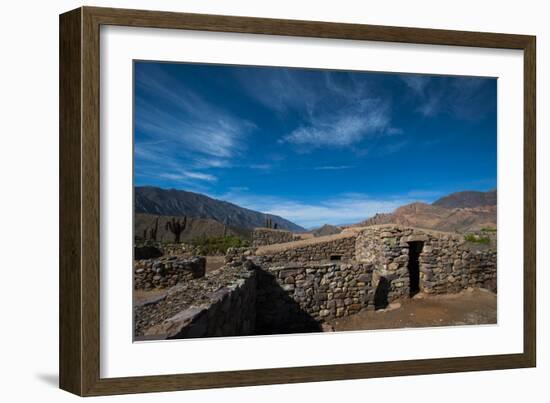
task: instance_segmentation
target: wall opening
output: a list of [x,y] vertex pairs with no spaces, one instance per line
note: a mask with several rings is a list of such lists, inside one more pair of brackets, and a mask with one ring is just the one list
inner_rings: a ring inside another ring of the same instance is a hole
[[408,263],[409,279],[409,296],[412,297],[417,294],[420,290],[420,272],[419,257],[421,252],[423,248],[424,242],[418,241],[413,241],[408,243],[409,245],[409,259]]
[[330,255],[330,260],[333,261],[341,261],[342,259],[342,255]]
[[374,304],[375,310],[381,309],[385,309],[389,304],[388,300],[388,296],[390,289],[390,281],[384,277],[381,277],[375,292],[374,299]]

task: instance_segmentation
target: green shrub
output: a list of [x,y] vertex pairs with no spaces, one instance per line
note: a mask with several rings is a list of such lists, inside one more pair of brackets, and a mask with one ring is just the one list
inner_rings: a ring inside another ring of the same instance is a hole
[[220,253],[225,254],[228,248],[233,247],[246,247],[250,246],[249,242],[240,238],[235,236],[231,236],[211,237],[202,236],[194,239],[191,242],[192,245],[200,248],[200,253],[205,255],[220,254]]
[[490,243],[490,239],[489,237],[485,237],[479,236],[472,234],[468,234],[464,236],[464,239],[468,242],[483,244],[488,244]]
[[486,227],[481,229],[482,232],[496,232],[497,230],[496,228]]

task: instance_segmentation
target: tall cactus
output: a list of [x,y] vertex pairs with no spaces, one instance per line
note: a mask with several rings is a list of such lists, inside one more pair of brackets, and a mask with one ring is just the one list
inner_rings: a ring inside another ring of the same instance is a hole
[[150,237],[153,241],[157,241],[158,226],[159,224],[159,218],[157,217],[155,221],[155,225],[154,226],[150,231],[151,236]]
[[178,220],[174,217],[173,216],[172,220],[167,222],[166,225],[166,229],[173,233],[175,237],[175,243],[179,243],[180,241],[180,237],[181,233],[185,230],[187,223],[187,217],[183,216],[182,220]]

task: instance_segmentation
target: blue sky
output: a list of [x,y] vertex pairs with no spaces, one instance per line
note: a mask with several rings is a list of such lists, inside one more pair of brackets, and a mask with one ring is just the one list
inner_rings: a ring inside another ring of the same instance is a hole
[[308,228],[328,223],[339,224],[358,222],[378,212],[388,212],[403,204],[415,201],[431,202],[448,193],[464,190],[487,190],[496,188],[497,129],[496,124],[496,79],[385,73],[316,70],[275,67],[260,67],[144,62],[135,62],[135,103],[134,108],[135,152],[134,173],[136,186],[147,185],[198,192],[256,210],[279,215]]

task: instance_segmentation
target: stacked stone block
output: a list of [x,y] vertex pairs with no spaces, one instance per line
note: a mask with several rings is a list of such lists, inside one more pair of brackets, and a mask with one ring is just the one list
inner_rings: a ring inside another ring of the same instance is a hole
[[155,259],[138,260],[134,261],[134,289],[143,289],[148,290],[154,288],[164,288],[171,287],[183,281],[199,278],[204,276],[205,272],[206,259],[204,257],[184,258],[173,256],[169,256]]

